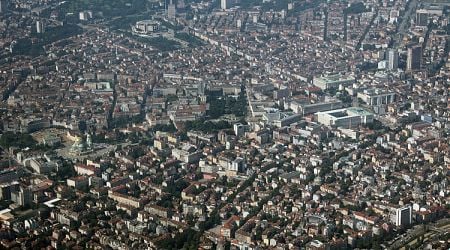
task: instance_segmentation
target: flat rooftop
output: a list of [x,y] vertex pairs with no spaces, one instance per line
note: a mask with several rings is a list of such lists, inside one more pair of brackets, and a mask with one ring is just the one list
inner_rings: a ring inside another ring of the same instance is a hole
[[356,107],[349,107],[351,108],[347,108],[347,112],[349,113],[353,113],[353,114],[366,116],[369,115],[370,115],[374,114],[362,108]]
[[336,74],[334,75],[329,75],[315,78],[317,79],[326,82],[331,82],[346,81],[355,80],[355,78],[351,76],[347,75],[344,75]]
[[339,118],[349,116],[347,112],[346,113],[346,109],[345,111],[340,111],[332,113],[330,113],[328,114],[334,117]]
[[321,112],[316,113],[319,114],[326,114],[333,117],[338,118],[348,117],[355,116],[365,116],[372,115],[372,113],[362,108],[356,107],[352,107],[348,108],[340,109],[327,111]]

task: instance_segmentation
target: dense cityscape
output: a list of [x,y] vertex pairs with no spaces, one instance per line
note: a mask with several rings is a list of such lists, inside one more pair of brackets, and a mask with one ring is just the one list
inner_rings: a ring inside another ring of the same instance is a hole
[[450,249],[450,1],[443,0],[37,0],[0,0],[0,249],[299,249],[318,250],[339,249]]

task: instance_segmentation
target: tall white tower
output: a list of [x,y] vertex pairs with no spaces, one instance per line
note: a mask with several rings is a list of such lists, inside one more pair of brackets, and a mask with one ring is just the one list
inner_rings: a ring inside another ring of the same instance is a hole
[[46,32],[45,31],[44,25],[42,21],[37,21],[36,24],[36,32],[39,34]]
[[170,2],[168,6],[168,13],[167,11],[168,18],[175,18],[176,14],[176,6],[177,5],[173,4],[172,0],[170,0]]
[[221,0],[221,9],[226,10],[227,8],[228,1],[226,0]]
[[411,224],[412,220],[412,210],[411,206],[406,206],[404,207],[403,207],[396,209],[395,214],[395,225],[399,227],[403,227]]
[[387,54],[388,64],[388,69],[391,70],[397,70],[398,66],[398,62],[399,58],[397,50],[393,49],[390,49]]

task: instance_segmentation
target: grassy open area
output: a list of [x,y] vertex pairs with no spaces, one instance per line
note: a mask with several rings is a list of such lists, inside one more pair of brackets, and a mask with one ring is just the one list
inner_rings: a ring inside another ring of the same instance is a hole
[[27,134],[16,133],[8,132],[4,132],[0,138],[0,145],[4,148],[16,147],[21,148],[32,147],[37,143],[33,138],[31,135]]

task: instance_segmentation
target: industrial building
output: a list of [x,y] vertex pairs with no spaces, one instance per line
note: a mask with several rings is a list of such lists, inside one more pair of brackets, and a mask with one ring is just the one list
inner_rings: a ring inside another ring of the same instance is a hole
[[313,84],[318,87],[324,90],[335,88],[337,88],[341,85],[344,86],[348,86],[354,83],[355,83],[355,78],[351,76],[348,76],[337,74],[333,75],[331,75],[319,77],[315,77],[313,80]]
[[357,93],[357,97],[361,99],[363,101],[368,105],[373,106],[386,105],[394,102],[396,96],[394,92],[386,91],[384,91],[380,89],[367,89],[362,92]]
[[318,122],[324,125],[332,127],[349,128],[353,128],[358,126],[362,124],[369,124],[373,122],[374,117],[373,113],[369,112],[364,109],[355,107],[333,110],[324,112],[320,112],[316,113]]

